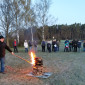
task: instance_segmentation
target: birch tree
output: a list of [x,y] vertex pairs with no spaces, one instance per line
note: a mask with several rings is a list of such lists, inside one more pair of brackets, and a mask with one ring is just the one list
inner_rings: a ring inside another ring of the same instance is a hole
[[36,10],[37,22],[40,24],[37,24],[43,27],[42,32],[42,39],[45,39],[45,37],[44,33],[45,27],[48,23],[49,19],[49,15],[48,15],[50,4],[51,6],[51,0],[50,1],[48,0],[40,0],[38,1],[40,2],[36,3]]

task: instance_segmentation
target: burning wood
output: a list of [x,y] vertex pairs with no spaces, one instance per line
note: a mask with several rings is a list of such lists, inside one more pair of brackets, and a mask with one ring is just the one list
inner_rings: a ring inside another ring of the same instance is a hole
[[45,71],[43,65],[43,61],[41,57],[36,57],[35,53],[31,52],[31,61],[33,65],[32,74],[35,75],[39,76],[43,74]]
[[44,67],[43,66],[43,61],[41,57],[36,57],[35,53],[34,53],[32,50],[30,54],[31,58],[31,63],[33,66],[32,72],[31,72],[28,74],[26,75],[30,76],[42,78],[47,78],[51,76],[53,74],[50,72],[45,72],[48,70]]
[[43,61],[42,58],[38,57],[36,57],[35,60],[35,66],[42,66],[43,65]]
[[35,65],[33,66],[33,70],[32,71],[33,75],[42,75],[44,71],[43,68],[43,61],[40,57],[36,57],[35,60]]

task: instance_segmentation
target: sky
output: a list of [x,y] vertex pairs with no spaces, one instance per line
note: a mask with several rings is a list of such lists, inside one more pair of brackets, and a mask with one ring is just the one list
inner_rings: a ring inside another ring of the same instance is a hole
[[85,22],[85,0],[52,0],[52,2],[51,6],[49,10],[51,15],[58,19],[56,23],[61,24],[66,24],[71,25],[69,24],[79,23],[84,24]]
[[52,3],[51,4],[49,11],[50,15],[52,15],[56,20],[56,24],[65,24],[70,25],[71,24],[78,23],[85,24],[85,0],[51,0]]

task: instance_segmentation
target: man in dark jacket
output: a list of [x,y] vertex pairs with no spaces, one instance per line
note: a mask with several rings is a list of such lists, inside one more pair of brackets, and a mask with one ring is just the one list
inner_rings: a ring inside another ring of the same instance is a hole
[[77,47],[78,42],[76,38],[74,41],[73,39],[73,42],[74,52],[77,52],[77,49],[78,45]]
[[4,37],[2,36],[0,36],[0,56],[1,68],[0,73],[3,73],[4,75],[5,71],[5,62],[4,64],[5,60],[5,49],[7,49],[13,56],[14,54],[11,50],[6,44],[4,41]]
[[51,44],[49,40],[47,43],[47,49],[50,54],[51,51]]
[[42,48],[42,52],[45,52],[45,49],[46,43],[44,39],[41,43]]
[[31,51],[32,48],[32,44],[33,45],[32,41],[29,40],[28,44]]

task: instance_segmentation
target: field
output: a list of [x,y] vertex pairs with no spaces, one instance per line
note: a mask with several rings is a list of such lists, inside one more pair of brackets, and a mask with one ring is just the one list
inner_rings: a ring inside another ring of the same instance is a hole
[[[41,52],[41,48],[42,47],[38,46],[38,52],[35,54],[39,57],[42,57],[44,66],[44,68],[45,66],[48,72],[52,72],[53,74],[49,78],[45,79],[33,77],[30,77],[25,74],[28,74],[32,69],[32,65],[14,56],[7,52],[6,55],[5,67],[7,72],[6,74],[0,74],[0,85],[85,85],[85,53],[83,51],[79,52],[63,52],[63,50],[64,46],[63,41],[60,46],[60,51],[58,52],[54,52],[56,53],[52,52],[51,53],[45,52]],[[24,48],[19,48],[19,53],[16,53],[16,55],[18,55],[30,61],[30,58],[28,54],[24,52]]]

